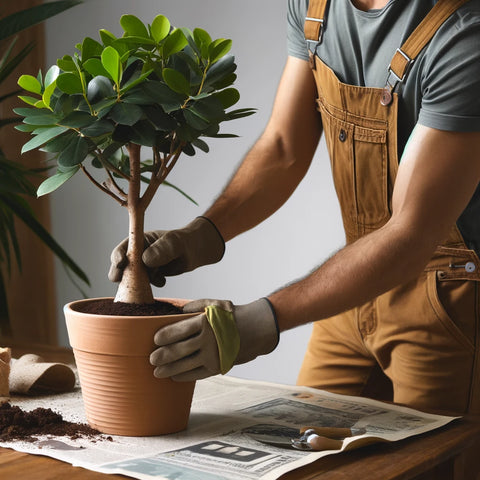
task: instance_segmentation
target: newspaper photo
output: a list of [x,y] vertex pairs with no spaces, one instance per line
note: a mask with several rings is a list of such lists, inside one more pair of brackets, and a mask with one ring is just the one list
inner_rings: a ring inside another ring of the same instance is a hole
[[[0,442],[0,446],[27,453],[44,455],[98,472],[123,474],[137,479],[202,480],[233,480],[252,479],[273,480],[288,472],[323,457],[375,442],[400,440],[444,426],[456,418],[429,414],[407,408],[362,398],[339,395],[305,387],[290,386],[238,379],[226,375],[197,381],[188,428],[180,433],[154,437],[139,437],[103,436],[93,442],[87,438],[44,437],[33,443],[24,441]],[[348,428],[353,435],[338,441],[338,448],[320,451],[304,451],[291,448],[287,441],[285,445],[260,442],[257,438],[286,438],[299,435],[299,429],[305,426]],[[66,421],[86,422],[80,391],[78,387],[73,393],[32,398],[12,397],[10,402],[28,411],[40,407],[49,408],[60,413]]]

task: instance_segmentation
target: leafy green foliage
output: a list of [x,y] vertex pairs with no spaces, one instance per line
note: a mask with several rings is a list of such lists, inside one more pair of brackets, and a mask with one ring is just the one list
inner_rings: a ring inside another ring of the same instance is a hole
[[[88,279],[84,273],[38,221],[26,200],[27,197],[35,196],[35,190],[31,178],[41,173],[24,167],[6,158],[0,148],[0,333],[5,334],[10,330],[7,304],[5,274],[9,274],[14,262],[21,268],[21,256],[14,221],[19,218],[79,279],[89,285]],[[78,0],[62,0],[50,2],[20,11],[0,19],[0,40],[4,40],[38,23],[80,3]],[[22,100],[29,105],[42,108],[44,104],[50,104],[52,94],[55,86],[43,89],[40,78],[29,76],[22,76],[19,80],[20,87],[29,92],[34,92],[35,96],[21,96]],[[0,56],[0,86],[33,49],[33,44],[27,45],[15,54],[16,36]],[[24,124],[18,130],[35,133],[36,145],[30,144],[27,150],[38,147],[60,133],[56,130],[46,133],[37,126]],[[53,85],[57,67],[45,76],[46,85]],[[18,122],[18,118],[0,118],[0,127]],[[1,95],[0,103],[19,93],[19,90]]]
[[33,137],[23,148],[24,152],[38,147],[55,154],[58,172],[40,187],[38,194],[51,193],[81,169],[104,191],[106,183],[96,182],[87,171],[89,161],[93,167],[105,169],[108,180],[108,193],[124,205],[125,199],[117,193],[122,190],[114,183],[120,178],[130,180],[130,168],[125,146],[132,143],[152,147],[154,160],[150,168],[144,162],[141,168],[151,176],[142,175],[142,180],[148,183],[153,176],[163,182],[171,168],[165,167],[182,152],[193,156],[197,149],[206,152],[209,148],[203,137],[221,137],[218,133],[222,122],[251,115],[255,110],[249,108],[226,111],[239,101],[240,95],[232,85],[236,78],[234,57],[229,54],[232,42],[227,39],[212,39],[206,31],[199,29],[173,28],[166,16],[158,15],[147,25],[134,15],[123,15],[119,21],[124,33],[120,39],[107,30],[100,29],[98,41],[87,37],[77,45],[77,51],[72,55],[65,55],[46,73],[45,78],[22,75],[17,83],[29,94],[20,97],[28,106],[14,111],[23,118],[22,130],[28,127]]

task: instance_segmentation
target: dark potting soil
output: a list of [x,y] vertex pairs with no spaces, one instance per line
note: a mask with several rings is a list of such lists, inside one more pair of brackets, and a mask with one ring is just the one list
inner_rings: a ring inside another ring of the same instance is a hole
[[37,440],[36,435],[67,436],[72,439],[85,438],[91,439],[104,437],[101,433],[85,424],[69,422],[65,421],[60,414],[55,412],[50,409],[40,408],[27,412],[17,406],[13,406],[9,403],[0,404],[0,441],[24,440],[33,442]]
[[77,306],[76,309],[84,313],[105,315],[128,316],[147,316],[170,315],[180,314],[183,313],[181,309],[170,303],[156,300],[154,304],[134,304],[119,302],[115,302],[111,299],[101,299],[90,302],[81,305],[81,310]]

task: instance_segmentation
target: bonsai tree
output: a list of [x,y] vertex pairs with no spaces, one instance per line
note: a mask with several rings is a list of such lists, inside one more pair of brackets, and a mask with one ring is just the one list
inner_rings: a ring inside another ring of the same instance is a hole
[[[236,79],[234,57],[229,54],[231,39],[213,39],[204,29],[173,28],[166,16],[158,15],[149,26],[133,15],[123,15],[120,20],[123,36],[119,38],[107,30],[100,30],[100,42],[88,37],[76,46],[77,51],[60,59],[44,75],[20,77],[18,83],[30,95],[20,97],[30,107],[14,109],[16,113],[24,117],[20,129],[31,133],[34,137],[23,146],[23,152],[38,148],[54,154],[58,171],[39,186],[38,195],[48,194],[58,188],[80,170],[98,188],[128,210],[129,224],[128,262],[115,298],[116,302],[151,304],[154,300],[147,272],[142,261],[144,246],[144,222],[145,212],[160,185],[167,184],[166,179],[182,153],[193,156],[197,149],[208,152],[209,148],[204,138],[234,137],[219,132],[220,123],[252,114],[251,108],[226,111],[239,101],[239,93],[232,85]],[[141,146],[151,148],[151,160],[141,161]]]
[[[26,198],[35,196],[36,189],[34,182],[38,183],[38,177],[42,172],[21,165],[13,159],[8,159],[0,145],[0,334],[4,335],[10,333],[10,326],[6,292],[5,274],[10,275],[13,262],[21,269],[21,254],[15,226],[15,219],[21,220],[62,262],[71,272],[88,285],[88,279],[85,274],[56,241],[39,221],[30,207]],[[18,94],[20,90],[7,91],[6,83],[11,77],[16,68],[28,57],[34,47],[31,42],[15,52],[18,33],[80,3],[78,0],[61,0],[40,5],[13,13],[0,19],[0,39],[2,46],[0,53],[0,105],[8,101]],[[0,128],[20,122],[18,117],[1,117],[0,122]]]

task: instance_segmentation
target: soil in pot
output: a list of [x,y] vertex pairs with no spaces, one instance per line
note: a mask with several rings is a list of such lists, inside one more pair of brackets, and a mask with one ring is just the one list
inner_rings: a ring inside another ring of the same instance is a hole
[[102,299],[95,302],[83,304],[76,309],[84,313],[107,315],[130,316],[151,316],[170,315],[183,314],[182,310],[178,307],[168,302],[157,300],[152,304],[135,304],[120,302],[114,302],[113,299],[108,298],[106,299]]

